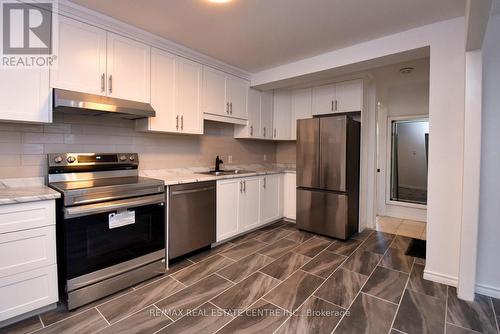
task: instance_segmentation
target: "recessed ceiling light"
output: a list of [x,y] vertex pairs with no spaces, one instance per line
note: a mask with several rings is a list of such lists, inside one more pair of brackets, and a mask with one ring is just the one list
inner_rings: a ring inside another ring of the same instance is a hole
[[409,74],[413,72],[414,68],[412,67],[403,67],[405,68],[401,68],[399,71],[400,73],[406,75],[404,74]]
[[231,0],[208,0],[208,2],[220,4],[227,3],[231,2]]

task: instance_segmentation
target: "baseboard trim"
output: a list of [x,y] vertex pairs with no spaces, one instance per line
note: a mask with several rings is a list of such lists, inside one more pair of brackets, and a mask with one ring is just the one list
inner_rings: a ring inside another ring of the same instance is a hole
[[475,291],[480,294],[500,299],[500,288],[491,286],[490,285],[480,284],[476,284],[475,287]]
[[432,272],[424,269],[424,273],[423,277],[424,279],[443,284],[455,287],[457,287],[458,283],[458,278],[456,277],[451,276],[443,274]]

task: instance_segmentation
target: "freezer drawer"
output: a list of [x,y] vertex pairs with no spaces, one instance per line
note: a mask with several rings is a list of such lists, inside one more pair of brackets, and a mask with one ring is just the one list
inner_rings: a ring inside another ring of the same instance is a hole
[[318,190],[303,189],[297,188],[297,213],[296,222],[299,229],[328,236],[345,240],[350,236],[348,222],[348,195]]
[[195,183],[171,186],[169,190],[168,213],[168,258],[172,259],[210,245],[216,242],[216,185],[215,181]]

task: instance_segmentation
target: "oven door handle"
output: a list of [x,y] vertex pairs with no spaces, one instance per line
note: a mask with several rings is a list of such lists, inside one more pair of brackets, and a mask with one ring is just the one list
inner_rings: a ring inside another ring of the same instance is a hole
[[165,198],[164,194],[158,194],[156,195],[147,196],[136,198],[119,200],[78,206],[65,208],[63,210],[65,220],[68,219],[102,213],[111,212],[119,210],[126,210],[134,207],[165,203]]

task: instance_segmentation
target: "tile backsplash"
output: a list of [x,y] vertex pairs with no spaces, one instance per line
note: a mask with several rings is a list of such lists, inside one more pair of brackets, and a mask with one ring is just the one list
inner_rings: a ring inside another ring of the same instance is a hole
[[232,164],[263,163],[265,154],[267,163],[276,162],[276,144],[271,142],[233,139],[233,125],[228,124],[205,121],[205,132],[204,136],[136,132],[134,121],[107,117],[59,114],[55,114],[53,124],[26,124],[0,123],[0,178],[40,177],[46,175],[46,154],[65,152],[137,152],[140,156],[140,169],[152,169],[199,166],[213,166],[215,156],[219,155],[227,163],[227,155],[232,155]]
[[286,164],[295,164],[296,162],[296,142],[294,141],[285,141],[281,142],[277,142],[276,149],[276,161],[277,163]]

